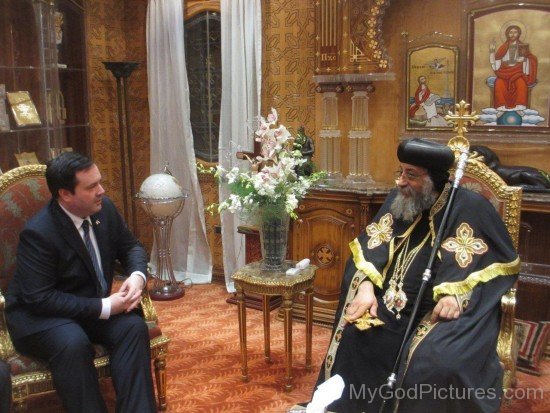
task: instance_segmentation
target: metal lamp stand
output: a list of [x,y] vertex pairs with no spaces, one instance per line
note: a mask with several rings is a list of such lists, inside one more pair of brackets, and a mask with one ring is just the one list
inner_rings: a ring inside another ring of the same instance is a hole
[[182,286],[176,281],[172,265],[170,243],[171,231],[173,220],[181,211],[184,205],[186,195],[174,198],[148,198],[137,195],[136,198],[139,201],[151,220],[154,230],[154,235],[156,242],[156,272],[153,286],[149,291],[151,299],[156,300],[171,300],[179,298],[183,296],[185,292]]
[[106,68],[113,73],[117,81],[118,118],[119,122],[119,136],[122,186],[123,198],[123,210],[125,219],[134,234],[137,230],[137,218],[135,208],[131,198],[135,192],[131,135],[131,131],[130,122],[128,114],[128,95],[126,89],[126,80],[132,73],[139,64],[138,62],[103,62]]

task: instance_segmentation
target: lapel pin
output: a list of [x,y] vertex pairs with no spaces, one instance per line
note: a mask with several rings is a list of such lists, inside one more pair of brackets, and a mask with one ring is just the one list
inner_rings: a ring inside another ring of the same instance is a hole
[[97,218],[95,221],[95,225],[99,225],[100,223],[100,222]]

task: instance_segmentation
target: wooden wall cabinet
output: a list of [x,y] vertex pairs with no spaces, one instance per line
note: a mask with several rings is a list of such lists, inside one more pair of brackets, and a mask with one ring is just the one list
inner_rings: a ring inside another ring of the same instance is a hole
[[0,0],[0,85],[4,85],[6,92],[28,92],[38,114],[40,123],[31,125],[17,125],[9,103],[5,100],[8,115],[9,125],[0,130],[0,168],[4,171],[19,166],[15,155],[24,152],[34,152],[41,164],[68,147],[84,154],[89,154],[89,130],[87,101],[85,41],[84,0]]
[[[349,242],[358,236],[362,230],[372,219],[385,199],[387,192],[374,193],[365,191],[348,191],[332,190],[315,190],[308,194],[298,208],[298,218],[292,225],[289,250],[291,259],[298,260],[309,258],[313,264],[319,267],[317,271],[314,286],[314,322],[323,325],[332,325],[339,300],[341,282],[346,262],[350,255]],[[305,310],[305,299],[304,295],[299,295],[294,309],[297,318],[302,318]]]
[[519,246],[519,253],[522,260],[522,267],[519,277],[517,296],[516,317],[521,319],[535,321],[545,321],[550,320],[550,274],[550,256],[549,252],[550,242],[548,234],[550,234],[550,194],[540,193],[524,193],[522,201],[521,222]]

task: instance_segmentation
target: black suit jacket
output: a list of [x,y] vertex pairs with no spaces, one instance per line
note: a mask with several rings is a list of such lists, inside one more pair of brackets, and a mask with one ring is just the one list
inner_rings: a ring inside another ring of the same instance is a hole
[[[17,266],[6,297],[6,316],[11,338],[16,339],[64,324],[72,320],[86,320],[99,319],[102,306],[101,302],[100,285],[94,270],[92,262],[84,243],[73,222],[61,208],[56,200],[52,201],[29,220],[21,233],[17,253]],[[146,274],[147,264],[147,255],[142,246],[128,229],[125,223],[110,199],[104,197],[101,211],[90,217],[100,252],[104,275],[110,291],[113,279],[113,268],[115,260],[120,260],[127,275],[136,270]]]

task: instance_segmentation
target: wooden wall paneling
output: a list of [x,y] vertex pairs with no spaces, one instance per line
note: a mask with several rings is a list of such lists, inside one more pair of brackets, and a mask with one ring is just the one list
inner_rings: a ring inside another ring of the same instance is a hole
[[548,304],[550,301],[550,273],[545,276],[526,274],[520,274],[516,299],[517,301],[515,317],[522,320],[541,321],[546,321],[550,320],[550,307]]
[[550,172],[550,136],[547,143],[542,141],[538,144],[531,142],[530,144],[522,143],[522,139],[529,139],[528,136],[523,135],[517,137],[517,143],[512,144],[508,143],[500,142],[498,137],[493,141],[485,139],[480,143],[489,147],[497,154],[502,165],[517,166],[529,166]]
[[304,126],[307,134],[314,135],[318,124],[315,115],[315,96],[313,79],[315,58],[314,3],[308,0],[298,0],[291,2],[284,0],[269,0],[262,3],[263,24],[262,77],[262,115],[264,115],[273,107],[279,111],[279,121],[295,134],[299,126]]
[[[162,171],[150,171],[150,131],[148,97],[147,64],[146,35],[146,22],[147,0],[125,2],[124,13],[124,27],[126,48],[124,61],[136,61],[140,63],[127,82],[128,102],[128,114],[130,122],[132,137],[132,147],[135,191],[137,192],[145,179],[152,173],[157,173]],[[153,229],[149,219],[141,207],[136,207],[138,225],[136,234],[141,240],[152,247]]]
[[185,19],[191,18],[196,15],[205,11],[215,11],[220,12],[220,0],[188,0],[184,3],[185,11],[184,9]]
[[[207,239],[212,257],[213,273],[213,278],[217,281],[225,283],[224,277],[223,258],[223,250],[221,232],[220,215],[216,213],[215,215],[205,212],[206,230]],[[203,195],[203,200],[205,207],[214,203],[219,203],[219,196],[218,185],[213,176],[206,174],[198,174],[200,188]]]
[[522,227],[520,231],[519,252],[522,256],[522,260],[550,266],[550,255],[548,252],[550,245],[548,234],[550,234],[550,213],[530,211],[522,209],[520,220]]
[[[121,171],[119,144],[116,80],[105,68],[102,62],[131,60],[141,62],[127,82],[128,100],[128,112],[132,133],[133,162],[136,188],[138,189],[143,181],[149,174],[149,118],[147,80],[145,26],[147,0],[86,0],[87,14],[87,44],[89,99],[92,157],[102,172],[107,193],[120,209],[122,205]],[[153,237],[152,228],[147,217],[140,208],[136,208],[138,215],[137,235],[149,251],[152,247]]]
[[119,59],[124,58],[125,41],[122,23],[124,15],[123,3],[115,0],[87,0],[87,18],[88,74],[92,157],[102,172],[107,193],[120,209],[122,205],[120,163],[119,157],[116,85],[114,78],[105,68],[101,61]]

